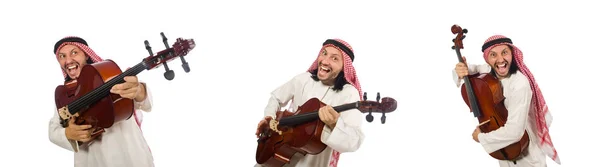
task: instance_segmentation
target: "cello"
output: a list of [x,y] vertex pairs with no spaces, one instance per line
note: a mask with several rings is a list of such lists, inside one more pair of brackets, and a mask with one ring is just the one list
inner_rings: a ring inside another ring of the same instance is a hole
[[[326,105],[317,98],[312,98],[297,108],[297,111],[293,113],[286,110],[276,112],[276,119],[267,118],[267,125],[260,126],[258,145],[255,158],[257,163],[267,167],[280,167],[290,162],[293,155],[299,153],[303,155],[310,154],[314,155],[322,152],[328,146],[321,142],[321,134],[325,125],[319,118],[318,109]],[[336,112],[343,112],[352,109],[357,109],[362,113],[369,113],[366,118],[368,122],[373,122],[372,112],[382,113],[381,122],[385,124],[385,113],[393,112],[397,108],[397,103],[395,99],[388,97],[380,98],[379,92],[375,101],[366,101],[366,91],[363,96],[364,100],[332,107]]]
[[[504,104],[503,88],[499,80],[494,76],[487,73],[479,73],[463,77],[464,82],[461,86],[461,94],[463,99],[479,122],[480,126],[479,127],[482,133],[487,133],[504,126],[507,120],[508,112]],[[489,155],[498,160],[509,160],[514,161],[521,157],[521,156],[529,144],[529,137],[526,130],[521,139],[518,141],[491,153]],[[466,36],[463,35],[469,31],[457,25],[453,25],[451,28],[452,33],[457,35],[453,40],[454,46],[451,48],[456,51],[460,63],[465,63],[459,50],[464,48],[462,41]]]
[[195,46],[194,39],[187,39],[177,38],[175,42],[170,49],[164,33],[160,32],[166,49],[160,51],[154,55],[147,40],[143,41],[150,55],[142,60],[141,62],[123,72],[115,62],[109,59],[91,64],[84,65],[81,70],[80,77],[75,80],[67,81],[62,85],[57,86],[55,90],[55,102],[62,127],[68,127],[68,121],[73,118],[76,125],[92,125],[92,139],[105,132],[104,128],[109,128],[116,122],[129,119],[133,115],[134,109],[134,104],[132,99],[123,98],[119,95],[110,93],[110,89],[117,84],[123,83],[126,76],[134,76],[145,70],[152,70],[163,64],[166,70],[164,77],[168,80],[174,79],[174,72],[168,68],[166,63],[177,57],[181,58],[185,73],[189,72],[189,66],[183,57],[187,55]]

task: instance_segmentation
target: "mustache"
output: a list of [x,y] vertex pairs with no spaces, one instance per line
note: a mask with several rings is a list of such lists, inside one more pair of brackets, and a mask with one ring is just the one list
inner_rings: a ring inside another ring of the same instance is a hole
[[508,61],[505,59],[502,60],[504,61],[496,62],[493,64],[495,65],[499,64],[504,63],[508,64]]
[[[323,65],[323,63],[322,62],[318,62],[318,65],[319,67]],[[330,66],[328,65],[324,65],[328,67]]]

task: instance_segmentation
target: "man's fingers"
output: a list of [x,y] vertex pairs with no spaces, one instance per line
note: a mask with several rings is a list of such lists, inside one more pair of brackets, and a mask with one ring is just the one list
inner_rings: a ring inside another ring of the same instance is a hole
[[85,139],[90,137],[90,135],[86,134],[81,134],[77,136],[81,139]]
[[329,108],[328,111],[331,116],[335,116],[338,115],[337,111],[335,111],[331,106],[327,107]]
[[75,133],[77,135],[87,135],[91,134],[91,130],[76,130]]
[[331,117],[331,113],[330,115],[329,111],[323,111],[322,114],[324,122],[325,121],[329,121]]
[[325,120],[324,117],[325,119],[323,112],[324,114],[323,109],[324,108],[320,108],[318,112],[318,113],[320,120],[324,121]]
[[124,80],[127,82],[137,83],[138,81],[137,77],[135,76],[128,76],[124,77]]
[[136,83],[126,82],[124,83],[123,83],[115,85],[111,88],[111,93],[112,91],[127,90],[137,86],[138,84]]
[[131,99],[135,98],[135,93],[120,93],[122,94],[118,94],[122,97],[123,97]]
[[90,129],[92,126],[90,125],[76,125],[74,128],[74,129],[79,131],[84,130]]
[[87,142],[91,141],[91,138],[88,137],[80,139],[81,142]]

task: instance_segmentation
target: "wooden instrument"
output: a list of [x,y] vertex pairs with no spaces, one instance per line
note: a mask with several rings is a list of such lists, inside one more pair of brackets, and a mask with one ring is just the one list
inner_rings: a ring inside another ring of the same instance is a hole
[[[486,73],[480,73],[478,74],[470,75],[463,78],[464,82],[461,88],[461,94],[466,104],[470,107],[471,111],[478,120],[480,124],[479,129],[484,133],[490,132],[502,127],[506,123],[508,114],[507,110],[504,104],[503,88],[499,80],[493,75]],[[515,160],[519,158],[528,146],[529,142],[529,138],[527,132],[524,132],[521,140],[489,154],[492,157],[499,160]],[[456,53],[460,62],[464,63],[460,50],[463,49],[463,45],[462,41],[465,37],[463,33],[467,34],[468,29],[463,29],[457,25],[453,25],[451,28],[452,33],[457,35],[453,41],[455,45],[451,48],[457,52]]]
[[134,76],[145,70],[150,70],[156,68],[162,64],[167,71],[163,74],[168,81],[174,79],[174,72],[168,68],[167,63],[177,57],[181,58],[185,72],[189,72],[189,66],[183,57],[196,46],[193,39],[186,39],[178,38],[170,49],[165,36],[161,31],[161,33],[166,49],[161,51],[154,55],[147,40],[143,41],[150,55],[133,67],[123,72],[116,63],[109,59],[91,64],[83,66],[78,79],[67,82],[63,85],[57,86],[55,90],[55,103],[58,109],[61,125],[67,128],[69,119],[75,119],[75,124],[82,125],[84,124],[91,125],[93,130],[92,139],[104,132],[104,129],[110,127],[116,122],[130,118],[134,111],[134,104],[132,99],[123,98],[116,94],[110,93],[110,89],[117,84],[124,83],[124,76]]
[[[310,154],[314,155],[322,152],[327,146],[321,142],[321,134],[325,125],[319,118],[318,109],[326,105],[316,98],[312,98],[299,107],[295,113],[287,111],[278,111],[275,119],[267,119],[268,124],[261,127],[256,155],[256,163],[269,167],[280,167],[290,162],[292,156],[296,153],[300,153],[303,155]],[[364,93],[364,100],[333,107],[335,111],[340,112],[352,109],[357,109],[363,113],[368,112],[367,119],[370,123],[373,119],[372,112],[376,112],[384,114],[394,111],[397,106],[397,102],[392,98],[384,96],[379,103],[380,97],[378,92],[377,97],[377,101],[366,101],[366,93]],[[385,114],[382,117],[382,123],[385,123]]]

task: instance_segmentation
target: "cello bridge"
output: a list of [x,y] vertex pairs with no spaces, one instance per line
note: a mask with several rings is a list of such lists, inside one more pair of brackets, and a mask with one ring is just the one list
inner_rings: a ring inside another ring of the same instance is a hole
[[277,128],[278,124],[278,121],[274,120],[270,120],[269,125],[270,129],[274,131],[280,135],[282,135],[282,131],[281,131]]

